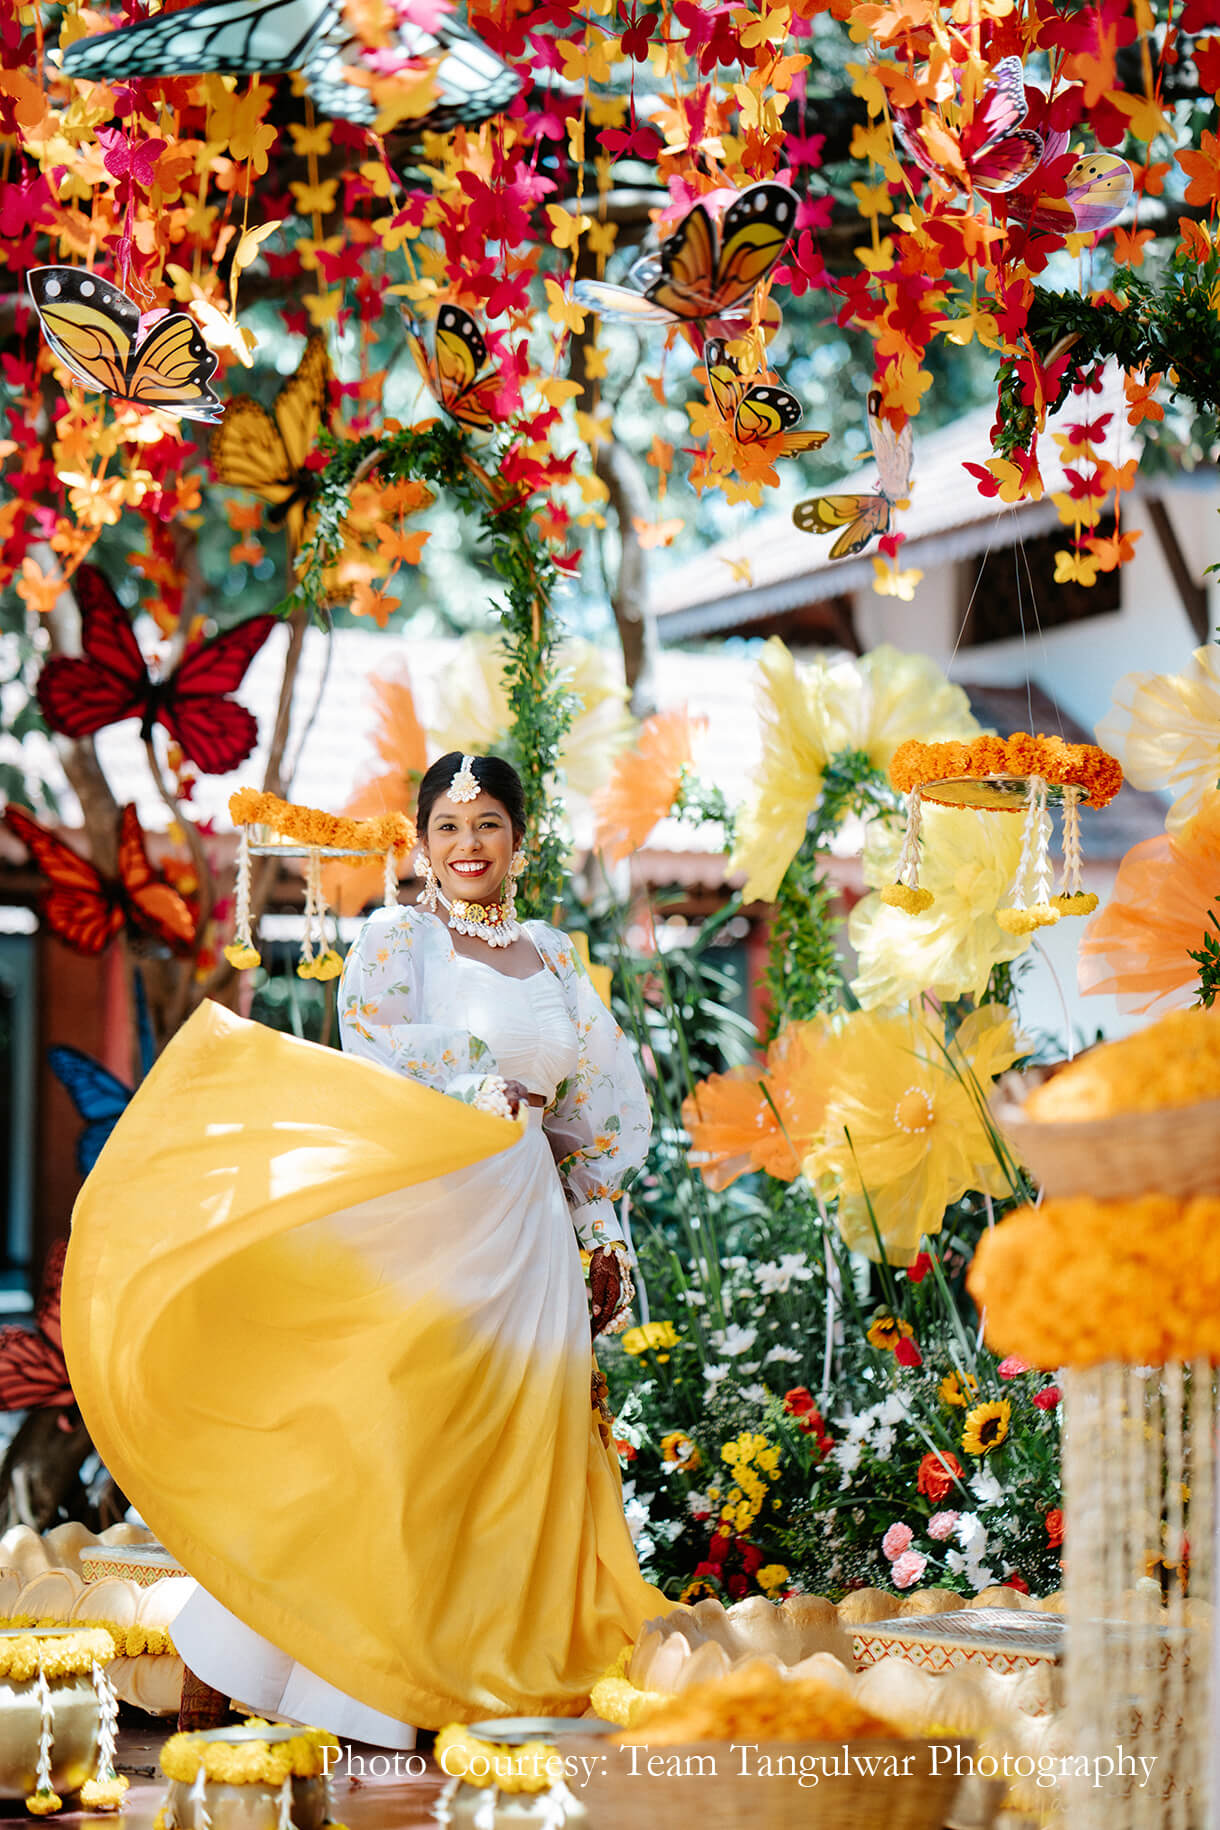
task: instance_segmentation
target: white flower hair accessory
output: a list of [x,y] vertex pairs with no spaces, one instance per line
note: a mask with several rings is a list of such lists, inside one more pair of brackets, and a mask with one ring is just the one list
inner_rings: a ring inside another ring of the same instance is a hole
[[474,757],[470,755],[463,755],[461,765],[449,784],[448,795],[451,800],[458,803],[473,801],[481,792],[481,787],[473,769]]

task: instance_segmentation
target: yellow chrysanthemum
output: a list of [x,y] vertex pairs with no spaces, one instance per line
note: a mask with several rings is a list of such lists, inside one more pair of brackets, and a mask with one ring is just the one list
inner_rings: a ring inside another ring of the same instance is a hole
[[826,1141],[807,1161],[806,1174],[832,1176],[841,1188],[836,1222],[849,1247],[877,1259],[879,1234],[887,1258],[897,1266],[912,1263],[923,1236],[939,1233],[946,1208],[971,1188],[1000,1195],[1009,1187],[970,1083],[972,1076],[984,1090],[1021,1052],[1008,1012],[993,1004],[971,1014],[959,1028],[948,1059],[939,1033],[915,1015],[882,1016],[860,1010],[848,1017],[837,1039],[834,1081],[827,1104]]
[[[627,710],[628,692],[606,650],[576,638],[560,646],[556,663],[563,688],[579,702],[572,723],[560,744],[559,759],[567,789],[588,800],[607,780],[614,756],[631,737],[632,723]],[[475,753],[495,752],[512,723],[505,674],[505,653],[500,640],[492,635],[469,635],[464,638],[442,684],[438,711],[428,726],[428,736],[440,754],[452,750]]]
[[746,872],[745,901],[772,899],[802,842],[810,813],[821,792],[823,774],[828,757],[820,696],[821,668],[798,672],[793,657],[778,637],[766,642],[760,660],[758,699],[763,754],[753,777],[749,798],[738,815],[736,845],[730,868]]
[[[924,808],[920,884],[932,892],[933,902],[923,913],[913,915],[885,904],[878,893],[865,897],[850,914],[849,933],[860,966],[851,991],[866,1009],[911,1002],[927,991],[942,1000],[982,996],[994,964],[1014,959],[1028,947],[1031,936],[1007,933],[995,916],[1014,882],[1021,854],[1021,820],[977,812],[928,806]],[[904,840],[900,826],[877,819],[870,826],[864,847],[863,870],[866,881],[877,888],[894,881]]]
[[1215,788],[1220,775],[1220,646],[1211,644],[1195,650],[1190,668],[1180,674],[1127,674],[1117,682],[1112,709],[1095,727],[1099,741],[1120,758],[1127,779],[1137,788],[1154,791],[1170,790],[1176,795],[1166,820],[1169,831],[1176,831],[1198,811],[1205,795]]
[[748,799],[739,816],[733,867],[747,872],[746,900],[772,900],[804,837],[809,815],[821,794],[823,774],[831,757],[846,750],[863,751],[876,769],[885,770],[899,745],[912,738],[969,738],[979,733],[963,690],[949,683],[928,658],[883,646],[858,660],[820,661],[799,671],[783,642],[773,637],[762,650],[759,701],[763,750]]
[[663,1359],[669,1356],[660,1351],[677,1346],[679,1337],[671,1321],[645,1323],[627,1330],[620,1337],[620,1343],[626,1353],[637,1356],[649,1351],[658,1353]]
[[950,683],[933,661],[923,654],[905,653],[886,643],[857,660],[840,661],[825,668],[823,698],[827,748],[830,755],[843,750],[862,750],[876,769],[886,771],[898,746],[913,738],[947,740],[972,738],[981,732],[963,688]]
[[962,1438],[962,1447],[969,1453],[981,1458],[1002,1444],[1009,1433],[1012,1407],[1007,1399],[986,1402],[974,1407],[966,1416]]

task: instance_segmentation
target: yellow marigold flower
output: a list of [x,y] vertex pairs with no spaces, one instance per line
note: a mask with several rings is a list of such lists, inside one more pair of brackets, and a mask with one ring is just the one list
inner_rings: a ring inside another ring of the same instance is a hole
[[1011,1404],[1007,1399],[985,1402],[974,1407],[966,1417],[961,1441],[963,1449],[976,1456],[982,1457],[1003,1443],[1009,1432],[1011,1420]]
[[27,1811],[34,1815],[49,1815],[62,1810],[62,1799],[52,1791],[46,1790],[26,1797],[24,1801]]
[[1025,1104],[1028,1115],[1041,1121],[1066,1122],[1096,1119],[1129,1113],[1154,1111],[1220,1097],[1220,1012],[1196,1008],[1167,1015],[1145,1029],[1088,1052],[1033,1091]]
[[629,1329],[620,1336],[620,1342],[625,1351],[634,1356],[641,1355],[646,1352],[656,1352],[660,1358],[662,1350],[676,1346],[680,1338],[671,1321],[649,1322]]
[[1054,902],[1042,902],[1023,907],[1010,907],[998,909],[994,917],[1000,927],[1013,936],[1022,937],[1030,935],[1039,928],[1054,925],[1060,919],[1061,911]]
[[933,905],[935,898],[933,892],[924,886],[913,887],[898,881],[885,885],[878,894],[883,905],[901,910],[908,915],[922,914]]
[[998,1195],[1009,1190],[1007,1174],[994,1153],[991,1135],[978,1107],[977,1092],[1014,1061],[1020,1049],[1008,1011],[992,1004],[972,1013],[960,1026],[947,1057],[939,1024],[934,1030],[916,1014],[884,1016],[861,1010],[848,1016],[837,1039],[835,1080],[827,1104],[826,1142],[805,1164],[809,1177],[832,1176],[840,1189],[836,1222],[849,1248],[879,1258],[877,1235],[891,1264],[911,1264],[924,1236],[939,1233],[947,1207],[972,1188]]
[[770,1593],[783,1587],[790,1579],[789,1571],[784,1565],[775,1564],[762,1566],[756,1573],[756,1579],[759,1585],[765,1592]]
[[1091,892],[1078,891],[1070,894],[1060,893],[1050,899],[1053,906],[1057,908],[1061,915],[1074,916],[1084,916],[1092,913],[1098,907],[1099,899],[1097,895]]
[[983,996],[993,965],[1013,960],[1029,946],[1029,935],[1013,936],[995,914],[1015,879],[1021,855],[1021,821],[978,812],[925,807],[919,879],[930,894],[923,912],[896,900],[894,883],[903,844],[902,825],[880,820],[869,823],[862,863],[865,880],[881,892],[862,899],[851,912],[848,932],[859,963],[851,991],[867,1009],[913,1002],[929,991],[940,1000]]
[[938,1395],[943,1403],[950,1406],[964,1408],[968,1405],[971,1395],[978,1391],[978,1380],[972,1373],[960,1373],[955,1370],[947,1374],[941,1381],[938,1388]]
[[228,963],[238,970],[246,970],[258,967],[261,963],[261,955],[256,947],[248,947],[234,942],[224,947],[224,956]]
[[883,1350],[894,1351],[900,1339],[913,1337],[914,1331],[912,1325],[901,1319],[888,1314],[876,1317],[867,1330],[867,1339],[873,1347]]

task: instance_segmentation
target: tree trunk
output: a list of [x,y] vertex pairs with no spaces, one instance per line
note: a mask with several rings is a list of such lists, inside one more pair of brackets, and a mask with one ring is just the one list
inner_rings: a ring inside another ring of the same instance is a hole
[[90,1509],[80,1478],[81,1467],[93,1448],[87,1431],[76,1413],[55,1409],[34,1409],[27,1413],[9,1447],[0,1470],[0,1529],[23,1524],[40,1533],[60,1522],[60,1513],[89,1522]]
[[650,603],[647,555],[636,530],[635,522],[652,523],[652,504],[645,471],[629,448],[614,438],[597,445],[594,461],[595,471],[607,487],[620,531],[620,564],[611,596],[624,658],[626,683],[631,693],[631,711],[642,719],[656,709],[656,681],[657,627]]

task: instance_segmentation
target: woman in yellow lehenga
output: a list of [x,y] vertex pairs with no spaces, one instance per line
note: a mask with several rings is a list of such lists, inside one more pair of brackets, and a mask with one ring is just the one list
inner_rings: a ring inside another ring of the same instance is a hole
[[247,1705],[384,1746],[412,1747],[416,1728],[503,1714],[580,1714],[592,1684],[649,1617],[670,1606],[640,1575],[623,1515],[617,1466],[591,1402],[591,1341],[579,1243],[589,1247],[595,1333],[618,1317],[631,1290],[610,1200],[645,1152],[650,1124],[642,1082],[624,1039],[558,930],[513,918],[512,891],[523,835],[521,782],[503,761],[448,755],[430,769],[419,790],[425,907],[377,911],[348,956],[339,995],[345,1056],[290,1039],[205,1004],[172,1042],[118,1124],[78,1202],[64,1280],[64,1340],[74,1392],[103,1461],[153,1530],[200,1583],[173,1627],[176,1647],[197,1677]]

